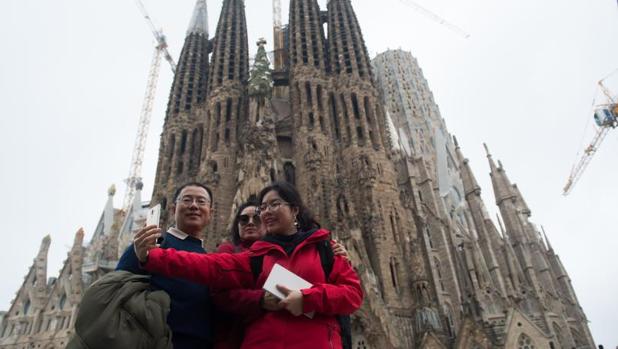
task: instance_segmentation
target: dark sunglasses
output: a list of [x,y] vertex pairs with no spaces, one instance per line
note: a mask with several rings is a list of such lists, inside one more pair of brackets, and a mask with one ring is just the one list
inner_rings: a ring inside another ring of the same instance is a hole
[[248,225],[251,220],[252,220],[254,225],[258,226],[261,224],[261,220],[259,215],[250,215],[252,216],[245,214],[239,216],[239,224],[242,226]]

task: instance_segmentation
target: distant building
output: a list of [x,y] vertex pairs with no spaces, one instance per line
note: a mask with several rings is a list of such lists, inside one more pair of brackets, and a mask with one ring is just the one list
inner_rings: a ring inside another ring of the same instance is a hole
[[[354,349],[381,348],[452,348],[463,349],[594,348],[594,342],[566,270],[548,241],[529,220],[531,212],[517,186],[511,183],[502,164],[488,155],[494,194],[503,223],[496,226],[487,214],[477,181],[460,149],[449,134],[421,70],[411,54],[400,50],[384,52],[371,62],[350,0],[330,0],[324,12],[315,0],[291,0],[288,26],[275,28],[274,69],[270,68],[264,41],[260,40],[254,65],[250,70],[244,1],[224,0],[214,39],[209,39],[205,0],[198,0],[177,68],[162,134],[152,204],[161,203],[166,213],[176,187],[188,181],[200,181],[214,189],[213,220],[206,233],[206,245],[210,250],[227,236],[232,210],[273,180],[285,180],[296,185],[321,222],[345,244],[363,284],[366,298],[363,306],[352,318]],[[145,206],[138,193],[130,213],[114,209],[111,200],[115,190],[110,190],[109,199],[91,242],[83,248],[83,231],[76,234],[75,242],[57,279],[47,279],[46,257],[51,238],[46,237],[29,272],[0,325],[0,348],[62,348],[72,333],[76,311],[84,288],[110,270],[138,227],[144,224]],[[163,215],[163,223],[172,224],[173,216]]]

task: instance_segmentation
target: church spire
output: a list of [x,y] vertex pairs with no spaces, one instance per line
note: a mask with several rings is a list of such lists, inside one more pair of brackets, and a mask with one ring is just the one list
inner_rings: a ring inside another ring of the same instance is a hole
[[[168,212],[166,203],[171,202],[173,194],[177,186],[196,179],[202,156],[203,130],[204,116],[201,108],[196,108],[205,102],[208,93],[209,59],[210,45],[209,38],[206,0],[197,0],[191,19],[170,92],[169,101],[159,148],[159,157],[154,188],[151,202],[153,206],[160,203],[164,212]],[[160,222],[163,227],[167,224],[168,216],[163,214]]]
[[208,66],[208,56],[209,50],[207,9],[205,0],[197,0],[177,67],[173,84],[171,89],[166,119],[166,125],[169,118],[182,112],[188,112],[197,104],[204,102],[207,94]]
[[364,41],[358,21],[350,0],[330,0],[328,3],[329,25],[328,24],[329,32],[330,59],[333,71],[338,74],[344,73],[350,75],[355,75],[363,79],[371,80],[372,75],[370,58]]
[[290,5],[289,17],[290,29],[290,62],[292,66],[311,66],[322,71],[326,71],[326,54],[325,37],[322,24],[322,20],[319,6],[316,0],[291,0]]
[[490,174],[492,180],[492,184],[494,189],[494,194],[496,199],[496,203],[499,205],[505,200],[514,198],[514,194],[512,188],[512,186],[502,166],[497,166],[486,144],[483,144],[485,148],[491,171]]
[[194,34],[199,34],[208,37],[209,32],[208,25],[208,14],[206,0],[197,0],[191,21],[187,31],[187,36]]
[[470,193],[476,193],[480,194],[481,189],[471,169],[469,163],[469,159],[465,158],[455,137],[453,137],[454,142],[456,147],[456,153],[457,159],[460,164],[460,170],[466,198]]
[[116,192],[115,184],[108,189],[108,199],[105,206],[103,216],[103,231],[104,235],[110,235],[114,221],[114,214],[113,199]]
[[247,30],[244,1],[240,0],[225,0],[222,5],[222,8],[215,36],[213,52],[213,56],[211,62],[211,73],[209,87],[211,91],[228,84],[245,84],[248,78],[249,64],[248,51]]

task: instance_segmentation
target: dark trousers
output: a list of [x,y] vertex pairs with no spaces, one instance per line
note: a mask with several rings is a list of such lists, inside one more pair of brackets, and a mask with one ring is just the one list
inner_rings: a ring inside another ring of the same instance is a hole
[[209,341],[203,338],[199,338],[197,337],[179,334],[174,333],[172,337],[172,343],[174,349],[211,349],[212,345]]

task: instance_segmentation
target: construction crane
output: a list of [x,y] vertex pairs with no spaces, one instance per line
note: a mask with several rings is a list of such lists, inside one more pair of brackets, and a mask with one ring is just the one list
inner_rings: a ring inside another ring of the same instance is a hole
[[411,0],[400,0],[401,2],[417,11],[438,24],[442,25],[466,39],[470,37],[468,33],[458,26],[450,22],[438,15],[415,2]]
[[173,73],[177,72],[176,71],[176,64],[169,52],[167,48],[167,44],[165,36],[161,30],[157,30],[153,22],[141,0],[135,0],[136,4],[142,15],[146,20],[149,27],[157,42],[157,49],[162,51],[164,57],[169,64]]
[[598,82],[599,88],[606,98],[606,102],[595,106],[594,119],[597,126],[598,126],[592,141],[584,150],[583,154],[572,168],[571,173],[563,190],[563,195],[566,196],[570,193],[583,174],[595,154],[610,130],[618,127],[618,104],[615,98],[609,89],[605,86],[603,82],[617,71],[616,71]]
[[135,0],[140,11],[147,22],[155,38],[156,42],[155,50],[151,61],[146,90],[143,102],[130,166],[129,177],[125,180],[127,187],[123,202],[123,208],[124,212],[128,213],[134,200],[136,188],[141,181],[141,173],[145,147],[149,129],[157,84],[160,71],[161,59],[165,58],[171,67],[174,74],[177,66],[168,51],[165,37],[161,30],[156,30],[152,20],[148,14],[141,0]]

